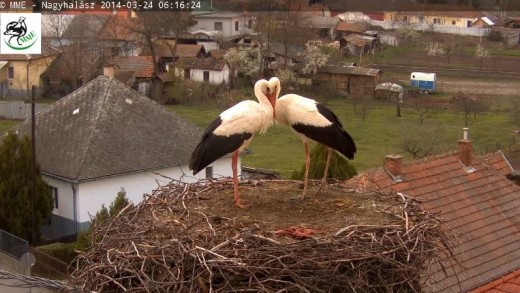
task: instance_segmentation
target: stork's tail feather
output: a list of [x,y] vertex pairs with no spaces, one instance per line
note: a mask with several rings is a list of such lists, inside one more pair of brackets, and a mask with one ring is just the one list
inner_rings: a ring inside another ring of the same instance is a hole
[[357,151],[357,149],[355,143],[353,139],[348,132],[342,128],[341,127],[340,131],[342,135],[341,141],[342,139],[341,149],[339,150],[338,151],[349,159],[351,160],[354,159],[354,156]]
[[197,145],[197,146],[192,153],[190,158],[189,165],[190,170],[193,170],[193,175],[195,175],[203,169],[209,165],[209,163],[205,165],[204,166],[203,160],[205,151],[206,153],[205,147],[203,142],[202,142]]

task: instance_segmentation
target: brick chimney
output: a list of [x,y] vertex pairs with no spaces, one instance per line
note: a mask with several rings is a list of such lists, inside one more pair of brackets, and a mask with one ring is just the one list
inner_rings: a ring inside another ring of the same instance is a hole
[[384,166],[389,173],[393,176],[394,181],[399,182],[401,182],[402,168],[402,156],[398,155],[392,155],[394,154],[385,156],[384,162]]
[[472,142],[473,141],[468,138],[469,129],[467,128],[463,128],[463,139],[459,140],[458,141],[458,158],[465,167],[470,167],[472,163]]
[[103,70],[103,75],[113,78],[114,76],[114,64],[108,63],[104,65]]

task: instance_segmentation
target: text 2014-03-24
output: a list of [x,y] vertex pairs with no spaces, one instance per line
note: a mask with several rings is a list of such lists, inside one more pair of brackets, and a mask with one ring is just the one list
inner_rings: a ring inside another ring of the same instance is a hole
[[128,1],[120,0],[118,1],[64,1],[60,2],[50,1],[42,1],[41,4],[42,11],[48,11],[81,10],[92,10],[96,9],[105,10],[131,9],[157,11],[171,11],[194,10],[201,9],[201,1],[181,1],[177,0],[173,1],[159,1],[155,0],[145,1]]

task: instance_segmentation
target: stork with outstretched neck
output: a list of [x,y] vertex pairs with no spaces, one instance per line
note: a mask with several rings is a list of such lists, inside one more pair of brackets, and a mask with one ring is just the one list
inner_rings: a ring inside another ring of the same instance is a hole
[[[324,175],[321,182],[320,191],[326,183],[330,161],[333,151],[335,151],[349,159],[353,159],[356,152],[356,146],[354,141],[350,134],[344,129],[342,124],[336,115],[328,108],[314,100],[295,94],[287,94],[277,99],[275,107],[275,120],[276,122],[287,126],[303,140],[305,152],[305,167],[303,197],[307,195],[308,176],[310,160],[308,143],[311,139],[326,146],[328,151]],[[269,80],[270,88],[277,88],[278,94],[281,88],[279,78],[273,77]]]
[[277,93],[276,84],[272,84],[263,79],[256,82],[254,88],[255,95],[259,102],[249,100],[243,101],[228,109],[221,113],[204,131],[201,140],[193,152],[189,164],[189,168],[196,174],[218,159],[227,154],[232,153],[232,165],[234,189],[234,202],[236,206],[243,208],[246,206],[240,200],[238,185],[238,168],[237,166],[239,153],[247,147],[256,133],[265,133],[270,126],[274,123],[274,116]]

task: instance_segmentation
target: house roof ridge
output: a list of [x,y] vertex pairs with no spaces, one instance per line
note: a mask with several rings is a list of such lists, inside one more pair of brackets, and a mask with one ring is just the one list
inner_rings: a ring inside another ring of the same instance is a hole
[[101,98],[103,100],[99,109],[96,114],[96,116],[94,120],[95,125],[92,129],[90,135],[90,137],[87,142],[88,144],[83,154],[83,157],[74,179],[78,179],[79,178],[85,164],[86,159],[93,141],[95,138],[94,139],[94,134],[98,129],[99,122],[101,114],[101,113],[106,110],[104,109],[107,108],[102,106],[106,103],[111,84],[114,79],[110,77],[102,76],[98,77],[99,78],[108,79],[108,83],[107,84],[104,92]]

